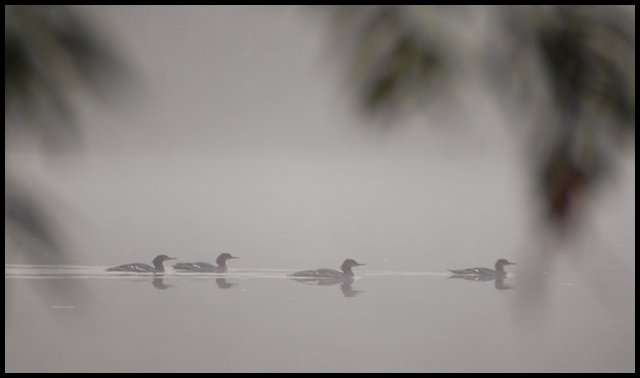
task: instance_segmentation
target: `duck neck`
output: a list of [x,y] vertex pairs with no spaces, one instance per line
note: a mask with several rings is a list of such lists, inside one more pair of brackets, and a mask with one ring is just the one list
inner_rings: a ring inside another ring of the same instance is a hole
[[153,263],[156,271],[159,272],[164,272],[163,260],[154,260]]
[[354,274],[350,266],[344,266],[344,264],[341,268],[342,271],[344,275],[349,276],[354,276]]
[[226,260],[221,258],[220,258],[216,260],[216,264],[217,263],[219,268],[222,269],[226,270],[227,268],[226,264]]

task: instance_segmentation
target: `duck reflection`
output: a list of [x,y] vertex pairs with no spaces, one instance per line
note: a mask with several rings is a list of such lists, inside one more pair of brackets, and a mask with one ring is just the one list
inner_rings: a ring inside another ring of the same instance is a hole
[[315,278],[298,278],[294,279],[294,281],[309,285],[327,286],[331,286],[340,284],[341,291],[345,297],[352,297],[360,293],[365,292],[361,290],[355,290],[351,287],[354,282],[354,277],[344,276],[346,277],[337,277]]
[[153,280],[152,279],[152,284],[156,289],[161,290],[165,290],[169,288],[170,287],[174,287],[174,285],[172,285],[164,284],[163,281],[164,278],[161,276],[155,276]]
[[235,283],[231,283],[226,281],[226,278],[217,278],[216,281],[218,288],[223,289],[228,289],[232,287],[232,286],[236,286],[239,284]]
[[[156,289],[161,290],[165,290],[171,287],[175,287],[175,285],[164,284],[164,276],[161,274],[154,274],[151,283]],[[229,289],[233,286],[238,286],[238,284],[236,283],[227,282],[227,278],[216,278],[216,284],[219,289]]]
[[[166,284],[164,282],[164,277],[161,275],[154,275],[152,282],[152,284],[156,289],[161,290],[165,290],[171,287],[173,287],[176,285]],[[233,286],[237,286],[239,284],[235,283],[227,282],[226,278],[218,278],[215,280],[219,289],[228,289]]]
[[460,275],[453,275],[447,278],[450,279],[462,279],[472,281],[489,281],[494,280],[494,285],[497,290],[515,289],[515,286],[511,286],[504,282],[506,278],[500,278],[493,276],[482,276]]

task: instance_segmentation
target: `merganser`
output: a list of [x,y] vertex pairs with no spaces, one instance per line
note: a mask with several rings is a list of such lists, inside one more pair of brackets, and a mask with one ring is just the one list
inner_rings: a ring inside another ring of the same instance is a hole
[[153,261],[153,267],[149,265],[141,263],[137,263],[129,264],[108,268],[107,271],[133,272],[144,273],[159,273],[164,272],[163,262],[169,260],[175,260],[175,258],[168,257],[167,255],[158,255]]
[[334,278],[353,277],[354,274],[351,267],[362,266],[366,264],[361,264],[352,259],[346,259],[343,263],[341,267],[342,272],[335,270],[331,269],[327,269],[309,270],[297,272],[290,275],[290,276],[295,277],[324,278]]
[[495,270],[487,268],[474,268],[458,270],[448,270],[456,275],[469,276],[480,276],[487,277],[487,279],[491,279],[493,277],[506,277],[507,272],[504,270],[504,266],[511,265],[516,265],[515,263],[511,263],[505,259],[499,259],[495,264]]
[[184,263],[179,263],[173,266],[174,269],[183,271],[198,272],[223,273],[227,271],[226,261],[230,259],[235,259],[240,258],[232,256],[228,253],[221,253],[216,260],[218,267],[206,262]]

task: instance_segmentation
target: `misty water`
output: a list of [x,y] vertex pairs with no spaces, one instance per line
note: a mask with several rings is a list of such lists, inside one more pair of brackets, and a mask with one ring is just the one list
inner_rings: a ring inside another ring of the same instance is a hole
[[[58,171],[46,180],[52,191],[65,194],[62,202],[49,205],[66,209],[60,223],[75,245],[74,265],[30,265],[7,256],[5,268],[5,371],[10,372],[362,372],[555,371],[576,372],[635,371],[635,235],[634,186],[623,180],[635,180],[631,165],[616,193],[596,202],[593,219],[581,228],[587,230],[562,246],[550,247],[534,234],[526,194],[518,180],[519,165],[503,161],[356,159],[262,159],[182,159],[167,161],[155,159],[98,159]],[[213,261],[223,251],[235,255],[226,274],[179,273],[170,268],[162,275],[106,272],[108,266],[137,262],[149,263],[158,254],[167,254],[181,261]],[[367,265],[355,268],[355,280],[323,285],[297,281],[286,275],[302,269],[337,268],[346,257]],[[500,257],[516,262],[503,282],[451,279],[446,269],[489,267]]]
[[[37,242],[18,234],[5,215],[5,372],[635,372],[635,149],[604,148],[606,179],[592,184],[571,228],[561,234],[547,232],[542,201],[536,201],[541,164],[536,130],[553,124],[553,100],[548,98],[548,114],[531,114],[537,106],[518,107],[518,97],[546,97],[512,94],[497,81],[501,98],[488,78],[466,76],[481,69],[472,63],[452,85],[458,98],[451,107],[428,95],[428,106],[416,105],[416,114],[382,114],[382,119],[356,116],[358,88],[352,88],[350,42],[343,46],[332,15],[315,8],[238,6],[213,7],[79,6],[96,35],[113,47],[132,72],[111,96],[74,90],[83,83],[71,80],[68,109],[78,135],[60,135],[83,143],[61,143],[63,149],[45,153],[59,124],[25,106],[26,118],[43,120],[39,128],[27,123],[5,128],[5,188],[15,186],[31,192],[68,254],[62,265]],[[453,8],[435,12],[443,15],[443,45],[480,63],[496,53],[511,44],[512,28],[494,40],[489,8],[472,7],[457,16]],[[181,262],[210,261],[225,252],[236,256],[226,274],[180,274],[169,267],[163,275],[105,272],[108,267],[137,262],[149,264],[156,255],[166,254]],[[286,275],[300,270],[338,267],[347,257],[367,265],[356,268],[354,281],[318,284],[299,282]],[[501,257],[513,262],[506,280],[478,282],[451,278],[446,269],[490,267]],[[68,66],[66,54],[63,59],[39,59],[34,66]],[[498,76],[518,76],[527,72],[518,65],[518,75],[502,68]],[[53,38],[30,36],[39,47]],[[115,84],[117,78],[106,72],[99,76]],[[485,37],[498,44],[469,43]],[[610,125],[596,122],[592,126],[604,132]],[[49,96],[33,92],[35,104]],[[64,24],[64,42],[73,26]],[[45,87],[59,81],[44,77]],[[469,36],[450,44],[454,35]],[[24,26],[29,35],[40,29]],[[67,18],[56,16],[54,26]]]

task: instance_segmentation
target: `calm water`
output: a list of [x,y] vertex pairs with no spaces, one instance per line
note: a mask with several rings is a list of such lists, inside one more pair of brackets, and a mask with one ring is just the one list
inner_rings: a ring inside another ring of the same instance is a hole
[[[530,232],[526,190],[517,178],[523,171],[509,161],[388,160],[194,159],[164,161],[151,159],[94,161],[56,174],[46,182],[69,205],[50,204],[50,210],[61,206],[59,224],[76,246],[75,266],[18,265],[20,254],[8,252],[5,262],[5,368],[6,372],[369,372],[548,371],[552,372],[635,371],[635,168],[630,164],[614,194],[594,202],[592,221],[584,226],[583,236],[562,247]],[[163,276],[127,275],[104,271],[106,267],[134,262],[149,262],[156,254],[167,254],[181,261],[212,261],[223,251],[241,258],[230,261],[227,275],[166,272]],[[319,286],[301,283],[285,276],[300,269],[337,268],[346,257],[367,265],[357,268],[354,283]],[[504,283],[449,280],[446,269],[491,266],[500,257],[516,262]],[[5,235],[5,247],[10,250],[13,235]]]
[[[104,267],[41,267],[11,265],[5,267],[5,283],[8,289],[5,329],[5,368],[7,372],[89,371],[94,372],[194,372],[327,371],[331,372],[426,371],[632,371],[635,367],[635,297],[625,297],[633,291],[618,284],[635,278],[632,271],[615,272],[620,280],[607,279],[611,272],[601,272],[596,284],[609,286],[608,292],[621,294],[621,298],[607,305],[578,276],[566,275],[562,279],[547,276],[547,312],[538,323],[520,320],[517,304],[520,283],[516,274],[503,282],[510,289],[498,290],[494,282],[477,282],[447,279],[449,274],[441,272],[396,272],[372,270],[366,266],[360,267],[354,283],[321,286],[297,282],[286,276],[287,271],[233,269],[227,274],[183,274],[170,271],[161,276],[139,276],[103,272]],[[50,293],[65,288],[64,295],[37,296],[33,292]]]

